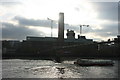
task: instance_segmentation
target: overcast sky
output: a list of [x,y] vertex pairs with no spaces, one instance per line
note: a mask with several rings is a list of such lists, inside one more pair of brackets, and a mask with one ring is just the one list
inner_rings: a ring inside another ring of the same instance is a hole
[[62,12],[64,13],[65,31],[65,36],[64,36],[66,39],[66,31],[67,29],[74,30],[76,34],[76,38],[80,31],[79,30],[79,25],[84,25],[82,24],[90,25],[89,27],[85,27],[85,25],[82,29],[82,35],[86,36],[88,39],[92,39],[100,41],[103,40],[111,39],[116,37],[118,33],[118,1],[120,0],[102,0],[104,1],[100,0],[0,0],[0,21],[2,32],[2,39],[6,39],[9,40],[13,39],[18,40],[22,40],[26,38],[26,36],[33,36],[46,37],[50,37],[51,35],[51,21],[46,19],[49,18],[53,20],[53,37],[57,37],[58,35],[58,25],[59,13]]

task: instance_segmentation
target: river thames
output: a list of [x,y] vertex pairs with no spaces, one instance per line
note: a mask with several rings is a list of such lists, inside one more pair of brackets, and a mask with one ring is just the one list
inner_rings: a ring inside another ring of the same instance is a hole
[[118,78],[118,60],[112,60],[114,61],[114,65],[112,66],[86,66],[86,67],[75,65],[74,62],[76,60],[66,60],[61,63],[55,63],[54,61],[50,60],[35,60],[19,59],[5,59],[3,60],[2,61],[2,78]]

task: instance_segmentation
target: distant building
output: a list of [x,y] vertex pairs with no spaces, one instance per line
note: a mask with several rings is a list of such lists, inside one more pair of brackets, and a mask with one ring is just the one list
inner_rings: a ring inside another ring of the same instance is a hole
[[64,13],[59,13],[58,29],[58,38],[56,37],[37,37],[27,36],[26,41],[39,41],[39,42],[41,45],[43,41],[45,44],[49,44],[47,43],[52,44],[50,43],[54,44],[52,43],[58,43],[59,45],[65,43],[63,44],[68,43],[91,43],[94,41],[91,39],[86,39],[86,37],[84,36],[78,36],[78,39],[75,39],[75,35],[74,30],[69,30],[68,28],[67,32],[66,36],[67,34],[67,38],[64,39]]
[[73,39],[74,41],[75,37],[75,34],[73,30],[71,30],[67,29],[67,33],[66,36],[67,34],[67,39]]
[[[67,34],[66,32],[67,38],[64,39],[64,43],[83,43],[81,44],[88,43],[93,43],[93,39],[86,39],[86,37],[84,36],[78,36],[78,39],[75,39],[75,34],[73,30],[67,30]],[[26,41],[35,41],[44,42],[48,43],[48,42],[52,43],[56,43],[59,42],[57,37],[39,37],[27,36],[26,39]]]
[[51,44],[52,42],[52,44],[56,43],[60,45],[63,45],[64,42],[64,44],[67,43],[90,43],[94,41],[91,39],[86,39],[86,37],[84,36],[78,36],[78,39],[75,39],[75,35],[74,30],[69,30],[68,28],[67,32],[66,36],[67,34],[67,39],[64,39],[64,13],[59,13],[58,29],[58,38],[56,37],[57,38],[53,37],[37,37],[27,36],[26,41],[39,41],[41,45],[43,41],[44,42],[46,43],[44,44],[49,44],[47,43]]
[[27,36],[26,39],[26,41],[44,41],[42,42],[46,41],[55,42],[57,41],[57,38],[53,37],[39,37]]
[[120,43],[120,35],[118,35],[117,38],[114,38],[114,41],[118,43]]

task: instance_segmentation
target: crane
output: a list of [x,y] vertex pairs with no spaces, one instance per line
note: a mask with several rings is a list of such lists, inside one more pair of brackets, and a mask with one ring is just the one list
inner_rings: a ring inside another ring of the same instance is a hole
[[52,36],[52,32],[53,24],[53,20],[49,18],[46,18],[51,21],[51,38]]
[[82,35],[82,27],[85,26],[89,27],[89,25],[80,25],[80,35]]

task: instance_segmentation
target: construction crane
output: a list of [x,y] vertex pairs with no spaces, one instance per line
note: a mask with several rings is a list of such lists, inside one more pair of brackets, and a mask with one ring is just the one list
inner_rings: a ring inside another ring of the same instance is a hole
[[53,20],[49,18],[46,18],[51,21],[51,38],[52,36],[52,32],[53,24]]
[[82,27],[85,26],[89,27],[89,25],[80,25],[80,37],[82,34]]

